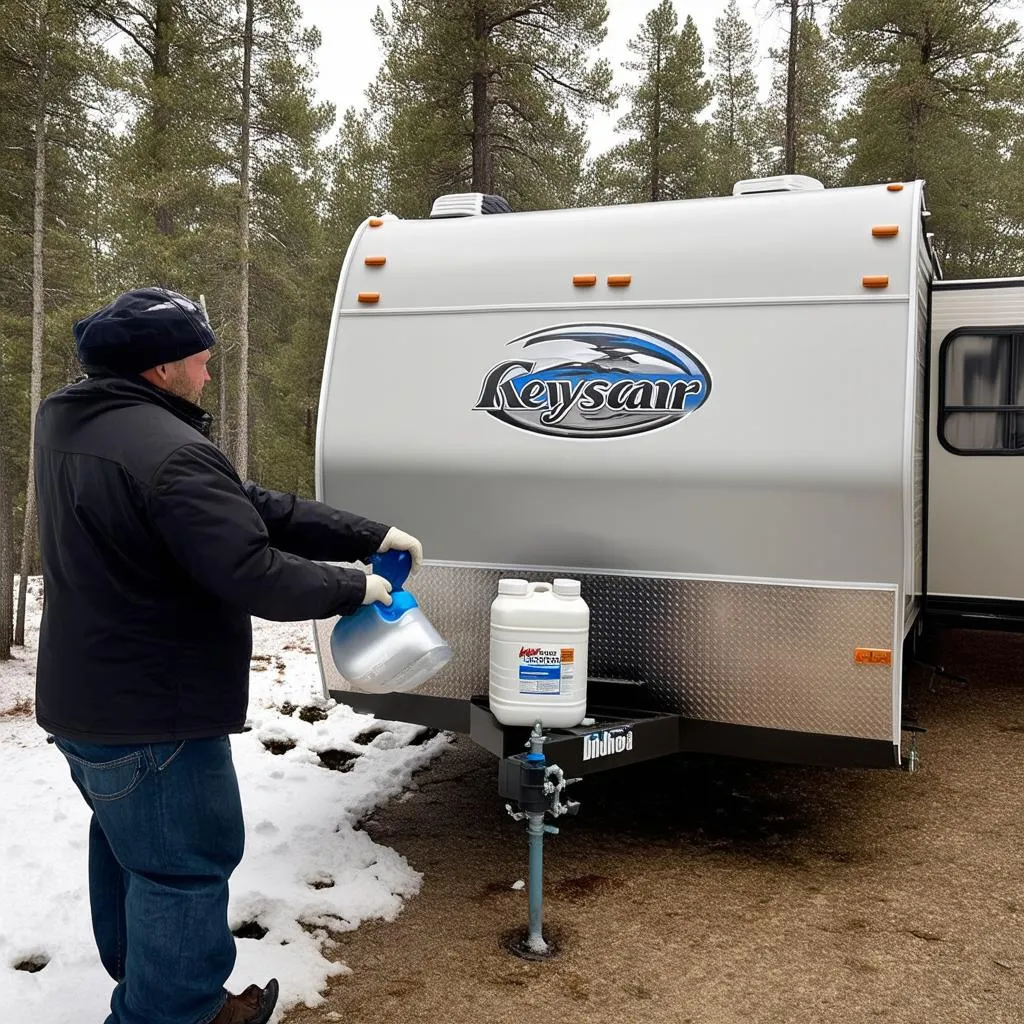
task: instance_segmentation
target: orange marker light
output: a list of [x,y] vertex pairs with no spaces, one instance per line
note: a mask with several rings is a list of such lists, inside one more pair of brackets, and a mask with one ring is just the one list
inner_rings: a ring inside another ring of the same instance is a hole
[[854,659],[855,663],[860,664],[892,665],[892,649],[855,648]]
[[596,285],[597,281],[597,274],[580,274],[573,276],[572,281],[573,285],[577,287],[590,287]]
[[375,228],[382,226],[384,222],[383,219],[374,217],[376,218],[370,218],[368,222],[369,226]]
[[377,292],[360,292],[358,295],[358,302],[365,304],[373,304],[378,303],[381,295]]
[[609,287],[628,287],[631,283],[631,275],[627,274],[620,274],[618,275],[609,275],[607,279],[607,283]]
[[904,186],[902,183],[895,182],[887,184],[888,191],[893,192],[900,192],[904,190]]
[[387,259],[385,256],[367,256],[364,260],[364,265],[371,267],[376,267],[385,266]]
[[898,236],[900,230],[898,225],[877,225],[872,228],[872,236],[878,238],[890,238]]
[[889,287],[889,277],[886,275],[876,275],[872,276],[866,276],[862,278],[862,284],[864,288],[871,289],[883,289]]

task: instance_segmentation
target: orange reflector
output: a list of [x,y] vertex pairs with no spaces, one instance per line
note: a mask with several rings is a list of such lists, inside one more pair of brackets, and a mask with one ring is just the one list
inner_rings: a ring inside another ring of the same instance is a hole
[[382,226],[384,222],[383,219],[374,217],[376,218],[370,218],[368,222],[369,226],[374,228]]
[[596,285],[597,281],[597,274],[580,274],[573,276],[572,281],[573,285],[577,287],[588,287]]
[[619,275],[609,275],[607,279],[607,283],[609,287],[628,287],[631,283],[631,275],[627,274],[621,274]]
[[367,256],[364,260],[364,264],[367,266],[374,267],[385,266],[387,259],[385,256]]
[[862,278],[862,284],[864,288],[871,289],[883,289],[888,287],[889,283],[889,277],[885,275],[876,275],[874,276],[866,276]]
[[898,225],[877,225],[872,228],[872,236],[878,238],[889,238],[898,236],[900,230]]
[[892,649],[856,648],[854,654],[855,663],[860,664],[892,665]]
[[888,191],[893,192],[900,192],[904,190],[904,186],[902,183],[895,182],[887,184]]
[[358,295],[358,302],[365,304],[374,304],[378,302],[380,298],[380,294],[376,292],[360,292]]

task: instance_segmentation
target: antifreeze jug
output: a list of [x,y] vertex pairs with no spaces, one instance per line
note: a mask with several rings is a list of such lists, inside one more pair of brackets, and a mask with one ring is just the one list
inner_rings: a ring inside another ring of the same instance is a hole
[[391,606],[378,603],[364,606],[352,615],[340,618],[331,634],[331,654],[338,671],[357,690],[376,693],[410,691],[419,687],[440,670],[451,658],[451,649],[426,618],[413,595],[402,589],[411,569],[411,558],[406,551],[394,551],[371,557],[373,572],[388,579],[393,585]]
[[581,584],[578,580],[556,579],[550,583],[507,578],[499,580],[498,593],[491,606],[490,635],[489,707],[496,720],[508,726],[531,726],[538,721],[546,728],[570,728],[579,724],[586,715],[590,609],[581,595]]

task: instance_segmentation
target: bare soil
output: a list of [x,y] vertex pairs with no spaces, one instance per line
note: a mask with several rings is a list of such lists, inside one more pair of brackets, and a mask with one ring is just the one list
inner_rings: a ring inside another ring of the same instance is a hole
[[12,718],[27,717],[31,715],[34,709],[32,701],[27,698],[21,698],[9,706],[0,709],[0,718]]
[[365,826],[377,840],[402,852],[424,876],[422,891],[393,923],[373,922],[340,937],[334,955],[353,970],[332,983],[326,1007],[292,1011],[285,1024],[343,1020],[348,1024],[552,1021],[670,1021],[682,1024],[850,1024],[880,1020],[901,1024],[1022,1024],[1024,1006],[1024,638],[954,631],[941,638],[941,661],[970,680],[965,688],[914,670],[909,687],[917,718],[929,731],[918,740],[922,761],[917,773],[801,768],[729,759],[679,757],[593,776],[569,792],[583,803],[579,818],[558,820],[562,833],[546,842],[546,922],[561,950],[543,964],[524,961],[505,951],[503,938],[526,923],[527,895],[512,884],[526,877],[526,828],[508,818],[496,792],[496,761],[463,738],[419,778],[415,795],[381,809]]

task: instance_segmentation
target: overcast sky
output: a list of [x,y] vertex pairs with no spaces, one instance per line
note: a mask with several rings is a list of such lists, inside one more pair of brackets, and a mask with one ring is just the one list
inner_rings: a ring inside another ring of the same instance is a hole
[[[365,104],[364,90],[376,74],[381,58],[381,49],[369,23],[380,2],[389,11],[388,0],[300,0],[306,22],[317,25],[324,39],[318,57],[318,83],[321,97],[334,103],[341,114],[347,106]],[[608,34],[601,53],[612,62],[618,86],[623,80],[622,62],[629,57],[626,44],[636,33],[647,12],[657,5],[657,0],[609,0]],[[740,0],[740,6],[760,42],[762,57],[759,73],[766,84],[769,72],[767,50],[783,37],[780,20],[773,12],[773,0]],[[726,0],[675,0],[681,24],[689,14],[696,22],[707,52],[711,48],[714,22],[726,5]],[[614,144],[614,125],[619,114],[596,113],[589,124],[591,153],[600,153]]]

